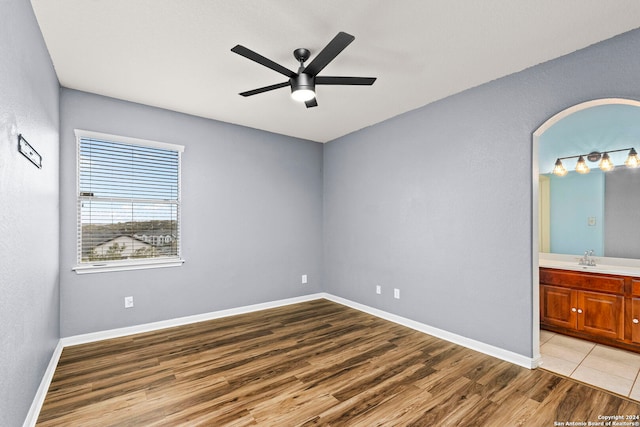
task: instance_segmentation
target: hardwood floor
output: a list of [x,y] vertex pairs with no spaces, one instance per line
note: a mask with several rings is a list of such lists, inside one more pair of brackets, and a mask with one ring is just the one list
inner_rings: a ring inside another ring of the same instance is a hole
[[528,370],[326,300],[309,302],[126,337],[70,347],[64,349],[38,420],[38,426],[309,426],[313,425],[386,426],[553,426],[555,422],[597,422],[599,416],[622,415],[640,415],[640,404],[542,370]]

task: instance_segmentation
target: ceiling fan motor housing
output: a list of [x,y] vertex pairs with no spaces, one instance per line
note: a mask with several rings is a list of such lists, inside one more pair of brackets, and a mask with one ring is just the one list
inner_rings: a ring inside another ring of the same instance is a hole
[[308,90],[315,91],[315,77],[309,75],[305,73],[300,73],[290,79],[291,91],[294,92],[300,90]]

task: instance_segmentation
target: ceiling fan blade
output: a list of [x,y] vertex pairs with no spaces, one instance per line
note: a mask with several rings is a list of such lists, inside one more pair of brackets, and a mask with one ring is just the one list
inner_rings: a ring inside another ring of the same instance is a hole
[[303,72],[312,76],[315,76],[323,69],[343,50],[355,39],[355,37],[344,32],[339,32],[329,43],[311,62],[304,70]]
[[328,76],[317,76],[315,79],[315,83],[318,85],[372,85],[376,80],[376,78],[370,77],[350,77]]
[[246,97],[258,94],[277,89],[289,86],[291,84],[288,82],[282,82],[284,83],[280,83],[260,88],[240,93],[239,95]]
[[318,106],[316,98],[314,98],[310,100],[305,102],[306,107],[309,108]]
[[286,76],[286,77],[291,78],[297,75],[296,73],[279,64],[241,45],[237,45],[231,49],[231,51],[247,58],[262,65],[275,71]]

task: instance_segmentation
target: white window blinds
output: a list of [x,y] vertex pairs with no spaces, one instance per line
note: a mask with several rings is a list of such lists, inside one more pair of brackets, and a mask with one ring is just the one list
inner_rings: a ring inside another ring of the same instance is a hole
[[84,131],[76,131],[78,142],[78,264],[101,264],[133,262],[145,259],[176,259],[180,257],[180,169],[182,146],[93,133]]

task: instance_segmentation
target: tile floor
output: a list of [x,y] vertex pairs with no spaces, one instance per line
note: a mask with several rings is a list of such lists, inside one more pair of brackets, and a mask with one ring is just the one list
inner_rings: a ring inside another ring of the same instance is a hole
[[540,330],[540,350],[542,358],[542,368],[621,395],[640,401],[640,354],[605,346],[547,331]]

